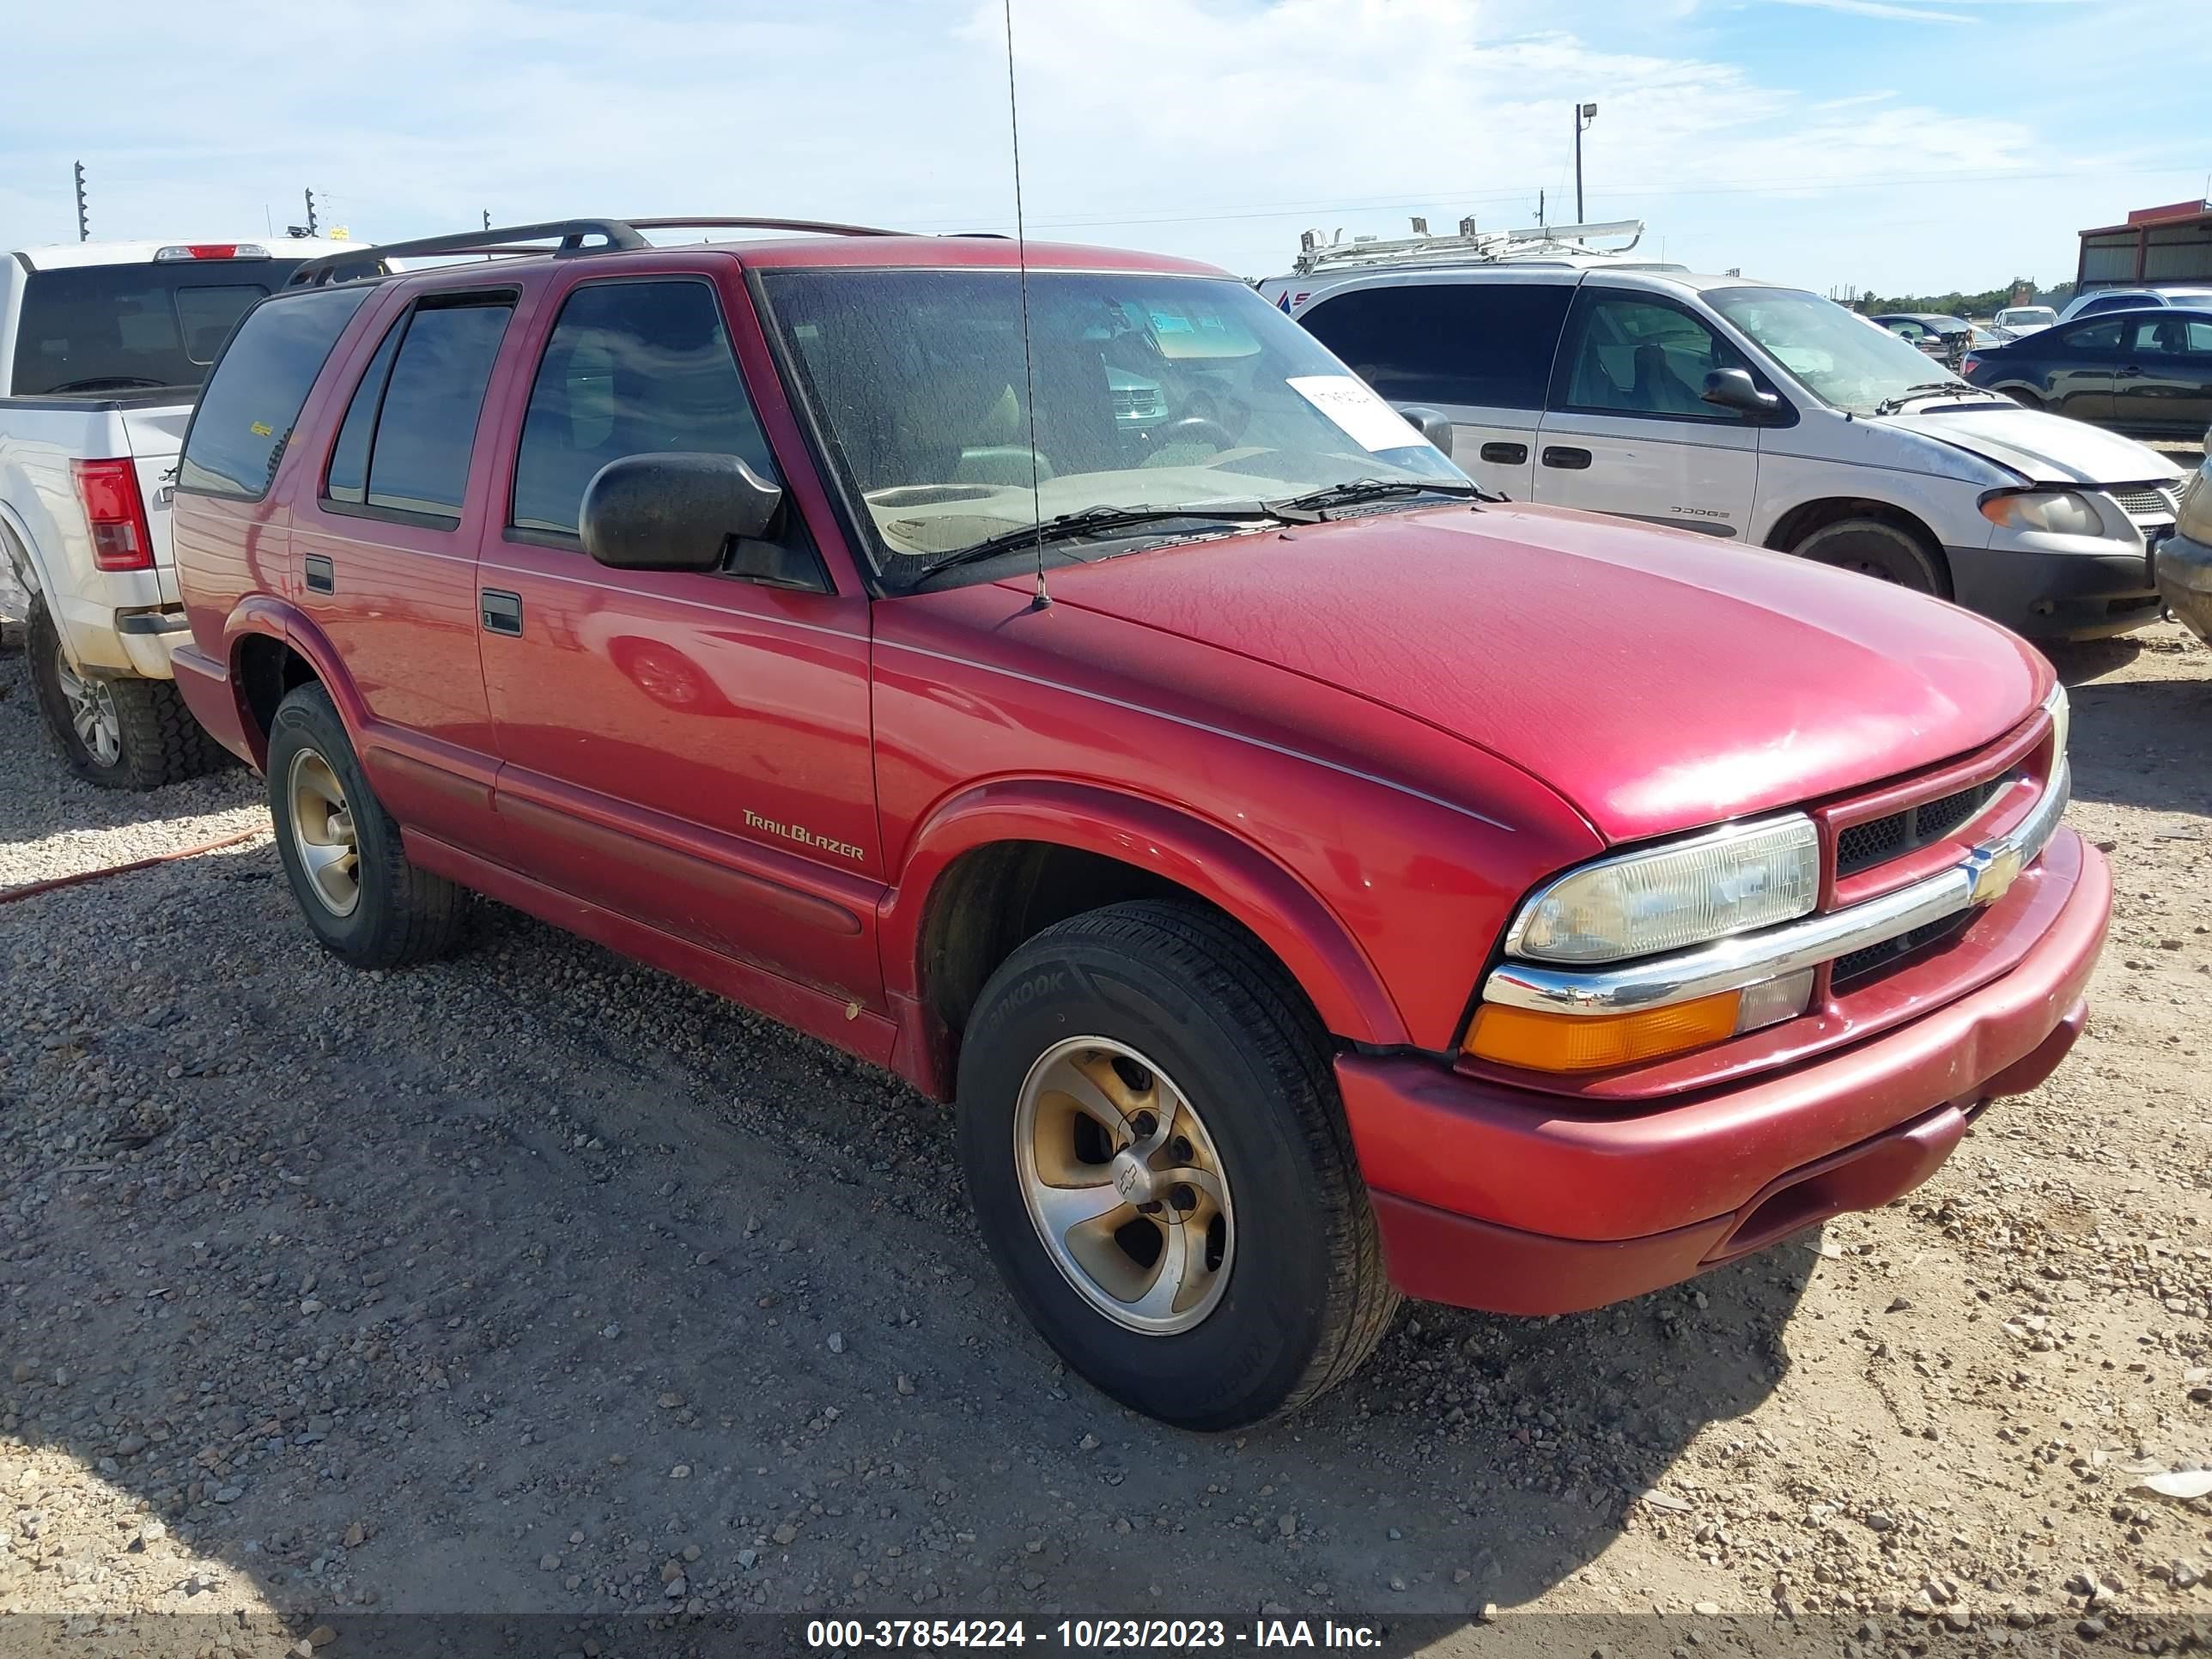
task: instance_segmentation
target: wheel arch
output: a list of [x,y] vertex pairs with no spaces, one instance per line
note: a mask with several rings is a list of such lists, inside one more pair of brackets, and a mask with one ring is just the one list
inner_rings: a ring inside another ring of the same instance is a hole
[[225,637],[228,674],[243,732],[257,766],[265,768],[270,725],[282,698],[297,685],[312,681],[321,684],[329,693],[349,732],[357,740],[367,710],[334,648],[314,624],[295,607],[268,596],[252,596],[241,602],[226,623]]
[[1943,540],[1924,518],[1911,509],[1876,497],[1834,495],[1818,497],[1792,507],[1778,516],[1763,544],[1771,550],[1790,553],[1810,535],[1830,525],[1859,518],[1885,523],[1915,538],[1931,560],[1948,592],[1953,581]]
[[1201,903],[1243,927],[1279,963],[1333,1034],[1348,1041],[1389,1048],[1409,1042],[1402,1019],[1375,968],[1347,929],[1313,891],[1272,856],[1212,823],[1167,805],[1089,784],[1042,779],[993,781],[945,801],[915,833],[900,878],[878,913],[886,988],[926,1029],[929,1054],[909,1069],[930,1089],[933,1078],[949,1085],[962,1026],[988,975],[1026,938],[1066,916],[1130,897],[1176,896]]
[[44,600],[50,585],[37,545],[16,507],[0,499],[0,553],[4,553],[9,564],[26,583],[27,597]]

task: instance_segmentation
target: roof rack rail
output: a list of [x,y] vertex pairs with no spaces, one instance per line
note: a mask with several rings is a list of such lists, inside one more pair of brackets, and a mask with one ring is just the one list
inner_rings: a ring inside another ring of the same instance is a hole
[[[1601,260],[1627,253],[1641,239],[1645,225],[1639,220],[1544,226],[1503,231],[1480,231],[1472,217],[1461,220],[1456,234],[1429,234],[1425,220],[1415,220],[1416,235],[1388,240],[1368,238],[1324,240],[1318,231],[1304,232],[1295,268],[1301,275],[1331,268],[1434,262],[1556,262],[1575,258]],[[1600,248],[1588,246],[1594,238],[1629,239],[1619,247]]]
[[[303,262],[292,272],[288,287],[322,286],[336,280],[338,271],[391,259],[446,255],[565,256],[643,249],[653,246],[641,233],[649,229],[695,228],[751,228],[844,235],[896,235],[898,231],[828,222],[751,216],[675,216],[628,219],[580,218],[484,229],[392,243],[368,244]],[[557,246],[551,249],[516,245],[556,239]]]

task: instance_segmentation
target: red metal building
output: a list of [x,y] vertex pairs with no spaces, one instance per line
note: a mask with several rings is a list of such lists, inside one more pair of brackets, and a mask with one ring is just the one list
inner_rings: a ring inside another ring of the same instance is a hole
[[2124,285],[2154,285],[2185,283],[2212,283],[2212,202],[2193,200],[2130,212],[2124,224],[2082,231],[2076,283],[2080,289]]

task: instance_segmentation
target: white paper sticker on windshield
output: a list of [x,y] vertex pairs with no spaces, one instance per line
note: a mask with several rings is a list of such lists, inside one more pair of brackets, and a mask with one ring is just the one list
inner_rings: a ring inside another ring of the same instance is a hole
[[1364,448],[1373,453],[1427,444],[1421,434],[1364,383],[1349,375],[1290,377],[1288,384]]

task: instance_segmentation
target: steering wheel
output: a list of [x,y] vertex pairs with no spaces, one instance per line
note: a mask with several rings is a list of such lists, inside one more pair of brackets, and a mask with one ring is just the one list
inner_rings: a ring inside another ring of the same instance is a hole
[[1226,450],[1236,447],[1236,441],[1223,425],[1214,420],[1198,415],[1187,415],[1154,430],[1156,441],[1162,447],[1182,444],[1207,444],[1218,450]]

